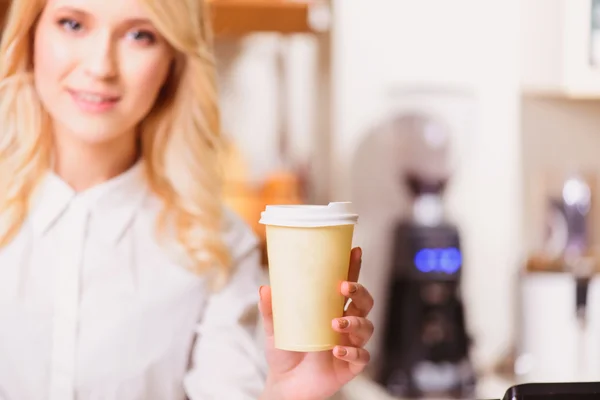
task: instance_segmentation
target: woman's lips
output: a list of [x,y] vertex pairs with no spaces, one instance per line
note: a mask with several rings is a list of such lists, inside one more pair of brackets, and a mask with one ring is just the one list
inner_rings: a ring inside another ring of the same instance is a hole
[[81,91],[69,90],[69,92],[74,101],[81,110],[88,112],[105,112],[114,108],[120,99],[118,96],[108,95],[98,93]]

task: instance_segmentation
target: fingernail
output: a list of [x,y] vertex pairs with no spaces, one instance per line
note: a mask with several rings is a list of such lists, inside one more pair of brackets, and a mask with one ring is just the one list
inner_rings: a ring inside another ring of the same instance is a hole
[[264,286],[265,285],[261,285],[259,288],[259,296],[262,301],[262,290]]
[[350,323],[347,319],[343,318],[339,318],[338,321],[338,325],[340,329],[345,329],[349,327]]
[[358,289],[358,285],[354,283],[350,283],[349,286],[349,293],[356,293]]
[[348,351],[343,347],[339,347],[338,346],[337,351],[338,356],[342,356],[342,357],[347,355],[348,353]]
[[361,247],[358,247],[357,253],[359,254],[357,256],[359,259],[362,258],[363,252]]

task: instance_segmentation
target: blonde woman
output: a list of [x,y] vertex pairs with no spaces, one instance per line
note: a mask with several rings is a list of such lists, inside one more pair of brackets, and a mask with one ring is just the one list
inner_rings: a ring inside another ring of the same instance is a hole
[[366,318],[374,300],[357,281],[360,264],[360,249],[353,250],[349,280],[339,290],[353,301],[345,318],[332,322],[332,328],[344,333],[345,343],[330,352],[305,354],[274,349],[269,286],[263,286],[255,237],[239,219],[222,208],[218,162],[220,143],[215,75],[203,0],[15,0],[11,7],[0,51],[0,400],[130,400],[237,399],[316,400],[328,398],[362,370],[370,357],[364,347],[374,329]]

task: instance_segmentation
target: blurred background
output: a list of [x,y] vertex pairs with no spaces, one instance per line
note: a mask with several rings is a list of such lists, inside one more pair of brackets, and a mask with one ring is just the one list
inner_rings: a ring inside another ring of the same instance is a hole
[[212,14],[227,151],[225,162],[227,202],[265,239],[258,217],[266,204],[326,204],[332,201],[352,201],[360,217],[354,244],[363,248],[361,280],[377,301],[371,316],[377,330],[369,345],[373,360],[367,371],[338,394],[338,400],[437,399],[500,398],[511,385],[524,382],[600,381],[600,282],[597,277],[600,238],[600,0],[207,0]]
[[449,2],[430,0],[212,0],[225,132],[229,141],[227,200],[263,236],[257,221],[265,204],[352,201],[360,215],[354,243],[364,249],[362,279],[377,301],[371,317],[376,325],[371,369],[340,394],[340,399],[437,398],[499,398],[510,385],[525,382],[586,381],[600,378],[600,289],[596,277],[600,222],[598,184],[600,169],[600,4],[595,0],[456,0]]

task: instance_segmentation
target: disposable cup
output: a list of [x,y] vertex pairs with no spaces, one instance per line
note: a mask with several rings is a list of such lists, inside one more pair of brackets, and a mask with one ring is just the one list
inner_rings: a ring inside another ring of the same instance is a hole
[[326,206],[308,205],[281,206],[269,205],[261,215],[260,223],[266,226],[267,254],[271,289],[275,342],[275,347],[284,350],[306,352],[329,350],[339,343],[340,336],[332,327],[332,320],[343,315],[344,297],[340,292],[341,283],[347,279],[354,228],[359,216],[351,211],[351,203],[330,203]]

